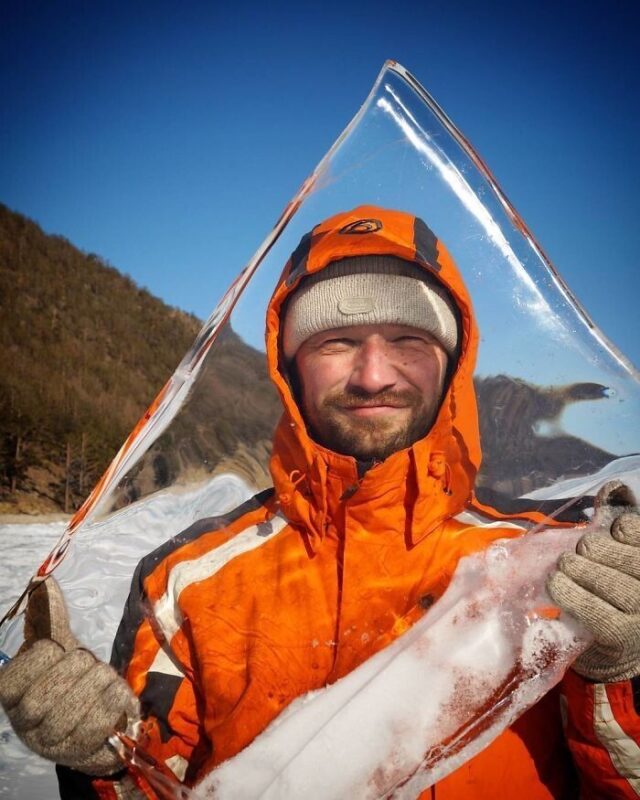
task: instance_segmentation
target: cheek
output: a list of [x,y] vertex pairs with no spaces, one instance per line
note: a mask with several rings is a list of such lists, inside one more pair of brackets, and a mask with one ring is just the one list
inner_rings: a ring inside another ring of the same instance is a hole
[[414,384],[427,396],[433,393],[439,394],[442,388],[446,371],[446,360],[435,357],[412,365],[410,378]]
[[342,371],[337,359],[323,358],[310,359],[305,363],[303,372],[300,374],[303,404],[307,411],[319,408],[324,400],[335,388],[339,388]]

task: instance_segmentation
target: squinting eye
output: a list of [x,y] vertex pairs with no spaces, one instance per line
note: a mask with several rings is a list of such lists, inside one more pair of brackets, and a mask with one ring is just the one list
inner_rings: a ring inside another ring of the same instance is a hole
[[323,342],[323,345],[334,346],[332,345],[352,346],[355,344],[354,341],[346,338],[331,338],[333,339],[328,339]]

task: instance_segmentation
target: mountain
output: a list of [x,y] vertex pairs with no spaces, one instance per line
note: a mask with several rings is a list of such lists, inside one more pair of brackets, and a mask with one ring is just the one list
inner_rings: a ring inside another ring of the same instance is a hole
[[[198,318],[163,303],[96,255],[81,252],[63,237],[45,234],[36,223],[0,204],[0,469],[0,513],[37,513],[75,510],[98,479],[125,438],[176,367],[202,327]],[[198,429],[173,452],[167,438],[156,448],[153,481],[160,485],[204,459],[212,472],[223,458],[244,450],[261,452],[258,466],[253,455],[248,458],[247,472],[265,472],[264,442],[269,440],[277,412],[275,392],[267,380],[262,356],[229,330],[216,359],[224,361],[224,371],[201,382],[205,398],[215,382],[214,399],[204,403]],[[267,384],[258,403],[246,397],[247,383]],[[133,498],[140,489],[132,479],[128,490]]]
[[[556,386],[534,385],[512,376],[498,375],[475,379],[483,457],[481,468],[476,480],[476,495],[481,502],[507,513],[515,513],[531,506],[530,501],[518,501],[519,497],[566,479],[595,474],[617,456],[562,430],[562,415],[573,404],[583,402],[607,402],[607,387],[589,381]],[[583,509],[592,503],[587,498],[566,512],[565,518],[581,522]],[[545,508],[548,514],[562,502],[558,501]],[[544,423],[549,423],[544,434]]]

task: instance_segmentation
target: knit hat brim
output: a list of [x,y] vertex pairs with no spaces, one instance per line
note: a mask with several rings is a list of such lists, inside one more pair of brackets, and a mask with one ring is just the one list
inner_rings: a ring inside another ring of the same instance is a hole
[[446,289],[417,264],[392,256],[367,256],[346,258],[332,263],[319,272],[304,279],[289,301],[285,316],[282,341],[284,354],[287,359],[293,358],[302,343],[312,336],[327,330],[360,325],[392,324],[405,325],[426,331],[437,339],[449,356],[454,356],[458,341],[458,327],[455,306]]

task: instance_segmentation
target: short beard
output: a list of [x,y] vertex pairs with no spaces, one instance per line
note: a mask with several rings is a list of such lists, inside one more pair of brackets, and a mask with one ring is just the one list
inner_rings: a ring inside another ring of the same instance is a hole
[[[324,446],[338,453],[352,456],[361,461],[382,461],[395,452],[407,448],[426,435],[433,422],[436,410],[428,408],[421,393],[416,390],[387,391],[371,394],[358,389],[350,389],[328,396],[316,414],[316,420],[308,419],[314,439]],[[374,405],[400,402],[411,411],[407,421],[399,427],[397,422],[381,419],[348,417],[341,409],[368,404]]]

